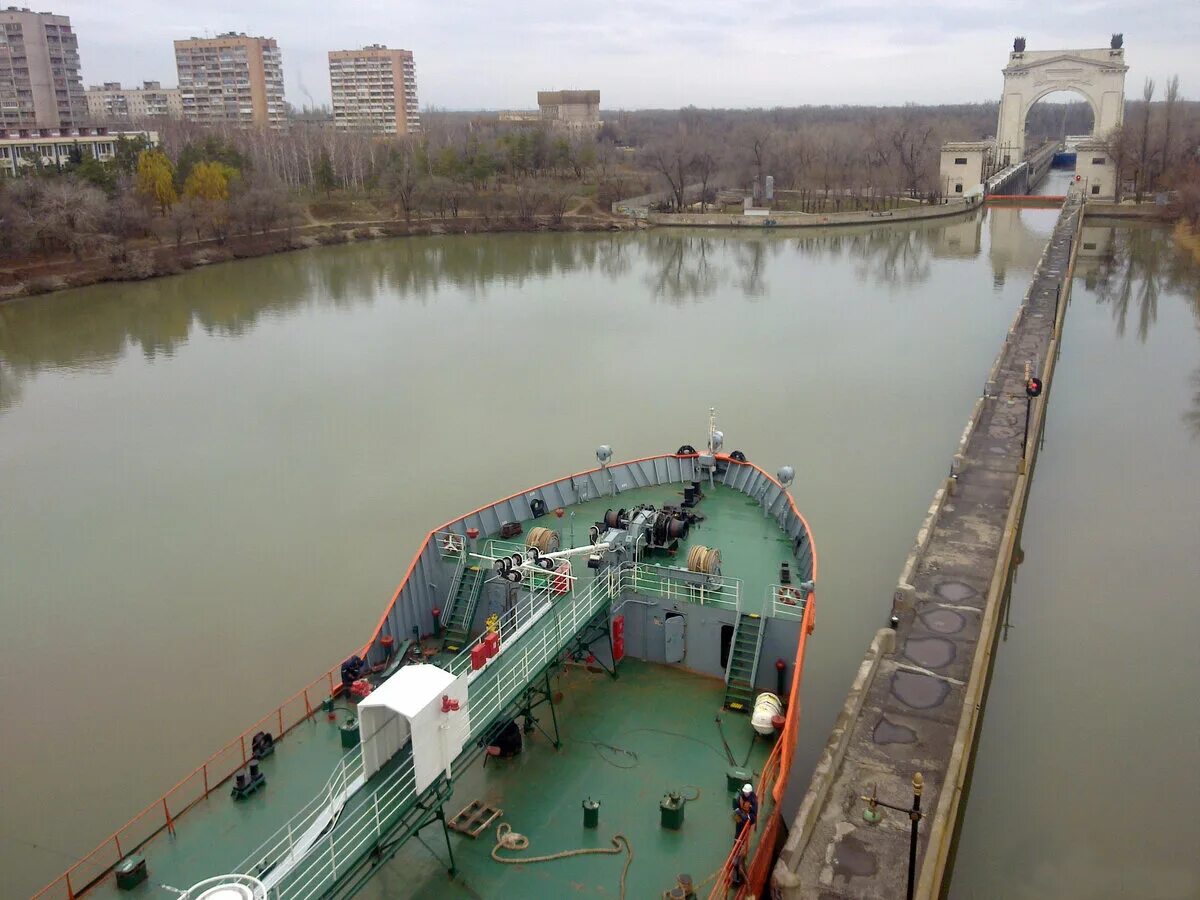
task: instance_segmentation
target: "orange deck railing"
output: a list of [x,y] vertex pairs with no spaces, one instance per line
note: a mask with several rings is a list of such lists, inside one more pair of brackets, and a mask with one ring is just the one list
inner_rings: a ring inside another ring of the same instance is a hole
[[[753,840],[753,829],[747,826],[734,845],[717,877],[709,900],[725,898],[733,887],[733,875],[742,854],[749,854],[745,882],[737,888],[736,898],[761,897],[769,877],[782,827],[780,807],[789,778],[801,715],[800,693],[807,639],[815,627],[815,596],[810,593],[806,603],[795,659],[784,726],[760,776],[758,790],[761,805],[759,818],[764,824],[757,841]],[[766,810],[768,797],[770,801],[770,811]]]
[[173,834],[176,820],[228,780],[250,760],[252,737],[260,731],[267,731],[278,739],[318,710],[323,699],[341,690],[340,661],[211,756],[162,796],[144,809],[34,896],[34,900],[73,900],[111,871],[123,857],[165,830]]

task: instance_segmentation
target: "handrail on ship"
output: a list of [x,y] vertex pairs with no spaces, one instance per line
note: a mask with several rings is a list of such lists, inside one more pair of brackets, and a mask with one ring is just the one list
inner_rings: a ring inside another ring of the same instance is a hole
[[[275,724],[280,738],[315,712],[310,694],[318,684],[328,683],[328,693],[319,696],[335,696],[340,690],[340,663],[353,653],[342,657],[330,668],[211,756],[158,799],[150,804],[34,895],[32,900],[74,900],[108,874],[123,858],[165,830],[173,834],[176,820],[223,784],[248,763],[247,738]],[[425,551],[436,535],[493,506],[530,494],[560,481],[580,479],[601,471],[601,467],[593,467],[516,492],[457,517],[429,531],[416,552],[372,633],[370,640],[353,652],[364,656],[378,640],[388,617]],[[726,454],[717,454],[717,459],[727,464],[750,468],[780,489],[807,536],[812,562],[812,581],[817,581],[818,555],[811,528],[788,491],[774,476],[752,462],[734,459]],[[680,454],[667,453],[647,456],[609,465],[609,469],[662,459],[697,459],[700,453]],[[298,718],[293,718],[294,713],[301,698],[305,712]],[[782,738],[787,735],[793,707],[791,702]],[[802,651],[797,652],[797,673],[802,670]],[[802,630],[800,648],[808,632]],[[172,803],[173,798],[183,798],[179,803]]]

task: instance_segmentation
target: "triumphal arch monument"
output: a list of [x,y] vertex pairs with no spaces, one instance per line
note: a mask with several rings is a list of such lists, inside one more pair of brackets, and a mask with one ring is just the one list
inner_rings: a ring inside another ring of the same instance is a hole
[[1007,66],[1003,69],[1004,81],[996,135],[998,162],[1016,164],[1024,160],[1026,119],[1031,108],[1039,100],[1052,92],[1069,91],[1084,97],[1093,111],[1093,138],[1104,140],[1123,123],[1125,77],[1128,67],[1125,63],[1121,35],[1114,35],[1110,48],[1026,51],[1024,39],[1016,39]]

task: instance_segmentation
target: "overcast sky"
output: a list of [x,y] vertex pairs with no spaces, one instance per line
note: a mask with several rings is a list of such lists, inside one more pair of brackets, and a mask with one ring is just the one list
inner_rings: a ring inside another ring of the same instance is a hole
[[70,15],[78,35],[84,82],[156,80],[176,84],[172,40],[232,30],[276,38],[281,48],[288,100],[297,106],[330,100],[326,52],[377,42],[414,51],[420,104],[455,109],[531,108],[538,89],[599,88],[603,108],[791,106],[809,104],[879,104],[975,102],[999,99],[1002,69],[1014,35],[1025,35],[1030,50],[1107,46],[1111,32],[1124,32],[1131,94],[1139,94],[1144,79],[1180,74],[1184,97],[1200,98],[1200,4],[1194,0],[924,0],[812,0],[514,0],[333,0],[38,0],[36,7]]

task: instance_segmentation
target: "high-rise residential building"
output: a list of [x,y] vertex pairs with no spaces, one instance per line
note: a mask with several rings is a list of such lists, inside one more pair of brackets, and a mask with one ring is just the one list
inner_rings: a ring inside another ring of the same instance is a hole
[[554,127],[572,130],[598,130],[602,125],[599,112],[600,90],[566,90],[564,91],[539,91],[537,95],[539,109],[542,119]]
[[174,42],[184,119],[204,123],[229,123],[277,127],[283,123],[285,116],[284,91],[280,51],[274,38],[251,37],[230,32],[213,38],[191,38]]
[[346,130],[358,130],[401,135],[420,132],[420,125],[413,55],[411,51],[374,44],[359,50],[330,51],[328,55],[335,127]]
[[67,16],[33,12],[26,8],[8,7],[0,10],[0,129],[69,129],[87,122],[87,103],[81,78],[78,43]]
[[158,81],[145,81],[140,88],[123,88],[119,82],[107,82],[100,86],[90,86],[86,93],[89,115],[93,122],[107,125],[133,123],[153,118],[182,118],[182,93],[176,88],[163,89]]

